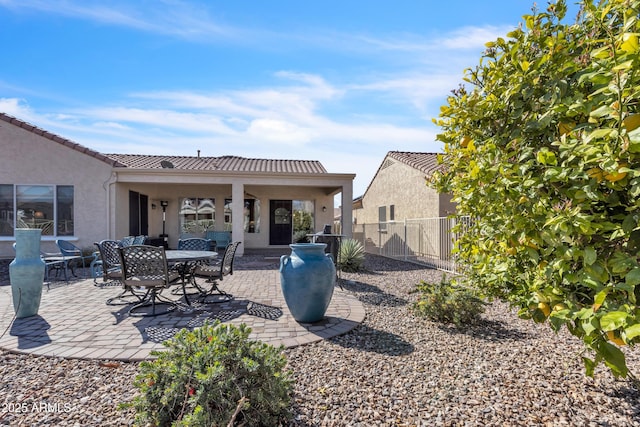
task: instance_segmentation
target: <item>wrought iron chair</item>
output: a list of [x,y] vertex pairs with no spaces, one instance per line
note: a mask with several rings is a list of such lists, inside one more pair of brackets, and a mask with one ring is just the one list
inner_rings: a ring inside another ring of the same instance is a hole
[[[143,287],[148,290],[145,298],[129,309],[129,315],[139,317],[154,316],[168,313],[179,306],[177,302],[161,296],[161,292],[179,281],[180,276],[177,272],[169,271],[164,247],[158,247],[146,245],[134,245],[118,248],[122,267],[124,285],[132,288]],[[166,310],[157,311],[157,305],[167,305]],[[151,311],[145,311],[146,307],[151,307]]]
[[206,251],[210,250],[210,240],[201,238],[188,238],[186,239],[180,239],[178,242],[178,250],[191,250]]
[[[241,242],[232,242],[227,246],[221,262],[213,265],[200,265],[195,268],[194,276],[206,278],[206,282],[211,284],[210,289],[204,293],[203,292],[202,302],[223,302],[233,299],[232,295],[218,288],[218,281],[222,281],[225,276],[233,274],[233,265],[237,249]],[[216,301],[208,301],[207,297],[214,295],[219,297]]]
[[137,236],[126,236],[121,239],[120,242],[121,247],[135,245],[144,245],[147,239],[147,235],[139,235]]
[[[120,285],[124,288],[121,293],[114,297],[107,299],[106,305],[118,305],[129,304],[143,300],[145,296],[144,292],[138,292],[133,288],[125,284],[122,279],[123,278],[120,255],[119,253],[120,241],[112,240],[103,240],[100,242],[94,243],[98,249],[102,272],[103,283],[115,283]],[[94,278],[94,285],[100,286],[97,282],[97,278]],[[133,296],[135,300],[131,300]]]

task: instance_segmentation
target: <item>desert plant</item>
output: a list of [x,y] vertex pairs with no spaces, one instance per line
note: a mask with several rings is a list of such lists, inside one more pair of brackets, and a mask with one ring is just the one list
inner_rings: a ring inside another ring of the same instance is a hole
[[418,300],[412,305],[417,314],[427,317],[432,320],[445,323],[452,323],[459,327],[477,322],[484,311],[485,302],[479,296],[478,291],[465,287],[457,285],[444,276],[439,283],[431,283],[423,281],[416,285],[415,291],[420,293]]
[[239,326],[223,324],[216,320],[213,324],[206,323],[201,327],[191,331],[183,329],[165,343],[166,351],[152,351],[155,360],[142,362],[134,384],[140,391],[131,405],[136,409],[136,422],[142,425],[175,426],[247,425],[278,425],[288,420],[292,386],[291,373],[283,370],[287,361],[279,348],[248,339],[250,328],[243,324]]
[[303,230],[299,230],[301,231],[296,231],[293,235],[293,240],[292,238],[293,243],[309,243],[309,239],[307,235],[308,233],[309,235],[309,231]]
[[343,271],[348,272],[355,272],[361,269],[364,263],[365,257],[364,248],[360,242],[354,239],[346,239],[342,241],[338,255],[338,268]]

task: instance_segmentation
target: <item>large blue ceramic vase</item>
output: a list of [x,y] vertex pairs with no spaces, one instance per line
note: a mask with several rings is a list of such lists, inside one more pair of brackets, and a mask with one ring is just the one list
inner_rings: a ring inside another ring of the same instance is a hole
[[282,255],[280,265],[280,275],[282,292],[289,310],[296,321],[304,323],[312,323],[322,320],[330,303],[334,290],[336,278],[336,270],[330,255],[323,253],[327,245],[323,243],[303,243],[289,245],[292,251],[291,255]]
[[27,229],[19,228],[15,230],[15,244],[16,256],[9,266],[10,279],[13,303],[17,318],[22,318],[37,315],[40,304],[45,270],[45,264],[40,255],[40,247],[41,229]]

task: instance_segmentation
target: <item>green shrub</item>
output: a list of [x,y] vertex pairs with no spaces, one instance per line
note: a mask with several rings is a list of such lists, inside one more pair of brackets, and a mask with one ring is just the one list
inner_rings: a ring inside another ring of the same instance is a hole
[[308,233],[309,235],[309,231],[303,230],[298,231],[294,232],[292,241],[297,244],[298,243],[309,243],[309,239],[307,235]]
[[439,283],[430,283],[422,281],[417,285],[415,292],[420,292],[420,297],[413,305],[414,310],[419,314],[432,320],[447,323],[453,323],[458,327],[477,322],[484,310],[485,303],[479,296],[475,290],[455,285],[448,278],[444,277]]
[[338,268],[343,271],[348,272],[355,272],[361,269],[364,263],[365,257],[364,249],[361,243],[354,239],[346,239],[341,242],[338,258]]
[[282,370],[287,362],[280,348],[248,339],[250,328],[243,324],[239,326],[221,324],[218,320],[191,331],[182,328],[172,339],[165,342],[166,350],[151,352],[158,359],[142,362],[134,384],[142,392],[135,397],[132,405],[136,410],[136,422],[140,425],[171,426],[201,426],[236,425],[257,426],[285,424],[290,417],[289,409],[292,389],[291,372]]

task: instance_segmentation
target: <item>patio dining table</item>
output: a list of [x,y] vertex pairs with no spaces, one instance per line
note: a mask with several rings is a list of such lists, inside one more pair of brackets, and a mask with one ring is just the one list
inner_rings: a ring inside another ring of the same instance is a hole
[[[165,253],[168,264],[176,266],[181,279],[183,294],[185,298],[185,302],[190,305],[186,288],[187,276],[199,263],[215,259],[218,255],[218,253],[214,251],[181,250],[180,250],[166,250]],[[193,285],[202,295],[205,291],[198,286],[193,279]]]

